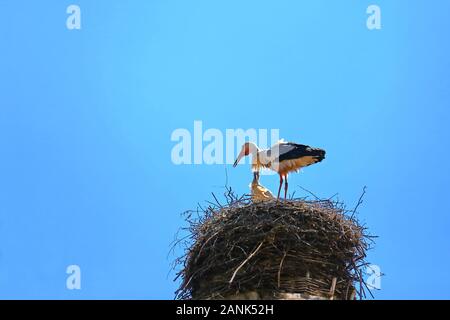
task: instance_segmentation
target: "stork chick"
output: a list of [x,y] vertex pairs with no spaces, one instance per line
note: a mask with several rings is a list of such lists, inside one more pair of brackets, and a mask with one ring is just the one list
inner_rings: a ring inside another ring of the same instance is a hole
[[250,186],[251,192],[252,202],[257,202],[266,201],[274,199],[274,197],[270,190],[269,190],[263,186],[259,183],[259,172],[254,172],[254,177],[252,182]]
[[273,148],[260,150],[257,145],[251,142],[247,142],[243,145],[240,153],[233,165],[235,168],[242,158],[251,154],[252,156],[252,170],[258,172],[263,168],[267,168],[276,172],[279,174],[280,180],[277,199],[279,199],[283,181],[285,184],[285,200],[287,196],[288,186],[288,174],[292,172],[297,172],[302,168],[322,161],[325,157],[325,150],[304,145],[281,140],[272,147]]

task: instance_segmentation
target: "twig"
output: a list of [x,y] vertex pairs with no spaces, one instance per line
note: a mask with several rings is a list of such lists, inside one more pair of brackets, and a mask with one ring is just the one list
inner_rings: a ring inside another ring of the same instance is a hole
[[281,274],[282,266],[285,258],[287,254],[287,251],[286,251],[283,256],[280,263],[278,273],[278,288],[280,288],[280,284]]
[[223,208],[223,207],[218,200],[214,193],[212,191],[212,195],[214,198],[219,207],[219,208]]
[[311,195],[317,200],[322,200],[318,197],[313,193],[307,189],[300,186],[297,186],[300,188],[305,191]]
[[228,174],[227,167],[225,167],[225,174],[226,178],[225,185],[225,189],[228,189]]
[[332,284],[330,290],[330,297],[333,301],[334,298],[334,296],[337,280],[337,279],[335,276],[332,280]]
[[230,285],[233,281],[237,273],[252,257],[256,254],[263,244],[264,243],[264,239],[255,250],[240,264],[234,272],[231,279],[230,279],[229,283]]
[[367,187],[365,185],[363,188],[363,191],[355,207],[352,211],[351,218],[353,219],[354,216],[358,208],[363,202],[363,198],[366,193],[366,191]]

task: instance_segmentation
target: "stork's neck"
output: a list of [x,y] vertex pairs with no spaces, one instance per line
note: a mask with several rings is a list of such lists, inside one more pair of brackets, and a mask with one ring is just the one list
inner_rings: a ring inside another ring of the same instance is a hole
[[251,142],[248,143],[249,149],[249,153],[254,156],[256,156],[256,155],[260,150],[256,144]]
[[248,146],[249,150],[249,153],[252,157],[252,163],[254,164],[259,161],[259,154],[260,150],[257,145],[251,142],[249,142]]
[[259,172],[261,166],[259,157],[260,158],[259,154],[261,150],[260,150],[256,144],[250,142],[248,145],[249,147],[249,153],[252,157],[252,169],[254,172],[258,171]]

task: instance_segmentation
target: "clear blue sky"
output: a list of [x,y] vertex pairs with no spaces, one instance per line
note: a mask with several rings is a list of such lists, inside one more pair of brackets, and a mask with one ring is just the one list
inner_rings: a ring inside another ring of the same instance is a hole
[[[220,193],[225,180],[225,165],[174,165],[171,160],[171,133],[178,128],[192,129],[194,120],[202,120],[205,128],[279,128],[282,138],[327,149],[327,160],[291,178],[291,188],[301,185],[326,198],[336,193],[351,207],[355,204],[364,185],[369,187],[360,216],[374,234],[381,236],[369,257],[386,274],[376,298],[450,298],[450,254],[448,236],[450,220],[449,184],[450,92],[450,4],[448,0],[388,1],[284,1],[266,0],[116,1],[34,1],[0,0],[0,298],[172,298],[178,283],[173,283],[169,264],[180,252],[168,256],[169,246],[178,228],[184,224],[179,214],[210,198],[210,192]],[[228,165],[229,183],[240,192],[246,192],[251,177],[245,165],[233,170]],[[366,27],[366,7],[377,3],[382,9],[382,30],[370,32]],[[77,263],[82,269],[82,290],[66,290],[66,266]],[[82,30],[66,29],[66,7],[73,2],[81,7]],[[277,177],[262,177],[264,185],[276,189]]]

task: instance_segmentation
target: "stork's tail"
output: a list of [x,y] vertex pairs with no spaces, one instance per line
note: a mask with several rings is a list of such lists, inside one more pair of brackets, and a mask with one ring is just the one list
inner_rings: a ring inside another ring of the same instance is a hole
[[310,148],[311,150],[311,156],[313,156],[316,160],[316,162],[321,162],[324,158],[325,160],[326,151],[322,149],[318,148]]

